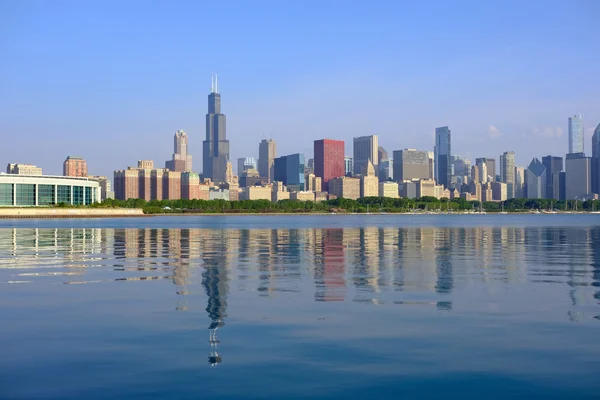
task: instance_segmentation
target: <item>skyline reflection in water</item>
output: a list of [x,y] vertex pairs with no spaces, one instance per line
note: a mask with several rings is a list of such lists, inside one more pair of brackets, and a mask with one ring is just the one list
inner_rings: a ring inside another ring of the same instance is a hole
[[[55,295],[68,295],[68,289],[57,289],[61,284],[106,287],[111,289],[89,290],[90,295],[103,293],[93,300],[99,304],[113,297],[143,300],[154,297],[168,310],[193,313],[207,322],[194,322],[195,329],[204,331],[208,342],[204,347],[210,366],[237,362],[231,352],[242,340],[238,329],[255,329],[257,323],[277,323],[301,327],[302,321],[342,318],[345,313],[376,319],[400,309],[411,310],[404,324],[415,323],[411,318],[488,318],[494,316],[508,321],[517,318],[533,323],[600,324],[600,227],[536,227],[460,227],[249,229],[191,229],[27,228],[0,229],[0,310],[11,308],[11,296],[19,298],[51,286]],[[229,329],[238,339],[221,342]],[[340,311],[330,315],[331,306]]]

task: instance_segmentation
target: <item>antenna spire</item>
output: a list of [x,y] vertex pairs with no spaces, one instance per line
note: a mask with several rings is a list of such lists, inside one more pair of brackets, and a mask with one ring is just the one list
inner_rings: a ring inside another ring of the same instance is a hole
[[214,73],[211,73],[211,93],[214,93]]
[[218,74],[215,74],[215,93],[219,94],[217,93],[219,93],[218,88]]

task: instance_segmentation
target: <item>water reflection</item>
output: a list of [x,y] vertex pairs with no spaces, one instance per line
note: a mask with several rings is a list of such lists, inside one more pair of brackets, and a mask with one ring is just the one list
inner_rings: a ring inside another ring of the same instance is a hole
[[[295,229],[88,229],[0,229],[0,283],[96,283],[121,281],[172,280],[178,298],[175,308],[184,312],[190,308],[188,297],[195,290],[191,278],[197,269],[200,276],[203,294],[207,297],[206,312],[209,318],[210,364],[218,364],[221,360],[218,345],[217,331],[224,326],[227,315],[227,299],[231,282],[235,282],[235,290],[255,292],[261,298],[294,293],[301,296],[312,295],[317,302],[352,302],[370,304],[426,304],[440,311],[451,312],[457,307],[456,292],[462,293],[476,287],[484,293],[499,285],[558,285],[566,295],[567,319],[576,322],[597,315],[600,299],[600,227],[438,227]],[[313,290],[307,293],[306,282],[311,282]]]

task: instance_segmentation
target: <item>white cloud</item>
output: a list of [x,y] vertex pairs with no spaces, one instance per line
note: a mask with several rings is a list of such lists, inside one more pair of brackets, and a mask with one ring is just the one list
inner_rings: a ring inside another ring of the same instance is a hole
[[496,138],[503,136],[503,134],[502,132],[498,130],[498,128],[493,125],[489,125],[488,128],[488,136],[493,139]]
[[559,126],[554,127],[546,126],[541,126],[532,128],[532,135],[537,137],[550,138],[559,138],[563,136],[563,128]]

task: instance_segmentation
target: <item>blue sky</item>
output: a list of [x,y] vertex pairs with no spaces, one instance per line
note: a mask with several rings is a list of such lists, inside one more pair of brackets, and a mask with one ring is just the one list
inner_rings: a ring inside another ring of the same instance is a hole
[[600,54],[598,50],[600,1],[368,1],[221,1],[212,3],[197,1],[35,1],[7,0],[0,3],[0,163],[17,162],[37,164],[48,173],[60,174],[66,155],[84,156],[92,174],[112,175],[112,171],[134,165],[138,159],[152,159],[161,167],[171,156],[174,131],[182,129],[188,132],[195,170],[200,171],[206,109],[212,71],[218,73],[233,160],[243,156],[258,156],[258,141],[269,136],[277,141],[278,155],[300,152],[312,157],[312,140],[326,137],[346,140],[346,154],[352,155],[352,136],[379,134],[381,143],[389,152],[407,147],[433,150],[433,133],[436,126],[449,125],[453,134],[453,153],[471,157],[497,157],[506,150],[515,150],[518,164],[526,165],[533,156],[562,155],[567,151],[567,118],[575,112],[582,112],[586,131],[586,150],[589,154],[592,129],[600,123]]

